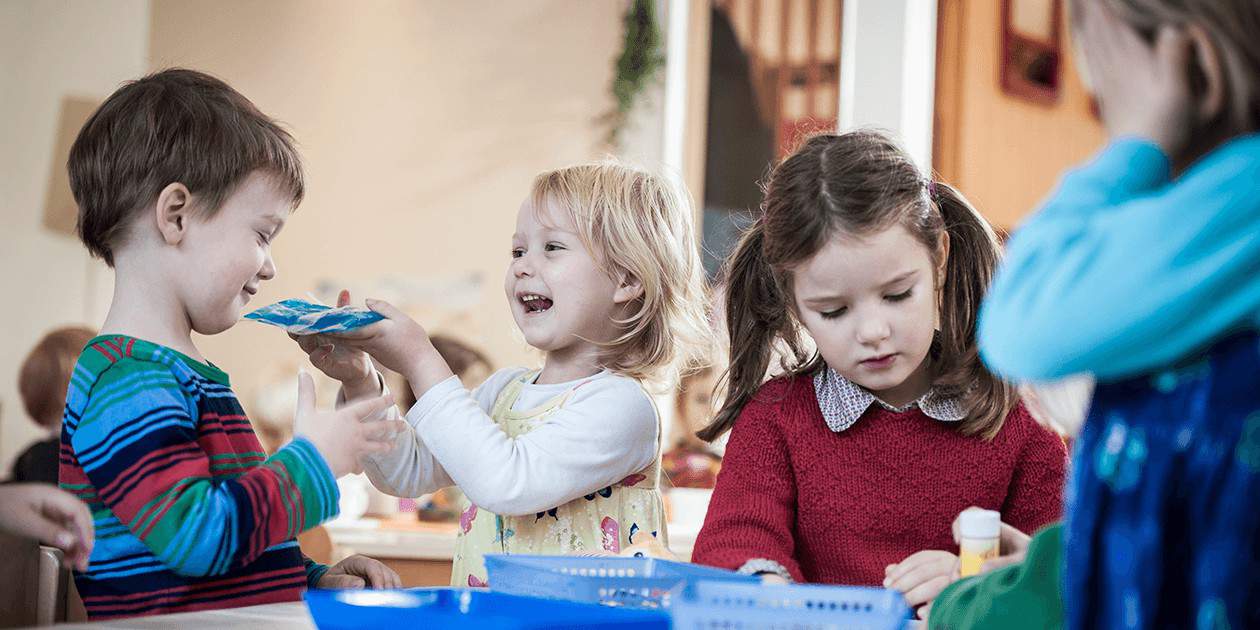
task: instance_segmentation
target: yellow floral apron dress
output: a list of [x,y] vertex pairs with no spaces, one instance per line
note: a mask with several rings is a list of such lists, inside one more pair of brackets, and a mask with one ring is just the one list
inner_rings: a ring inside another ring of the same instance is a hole
[[[545,511],[523,516],[503,516],[485,510],[463,499],[451,580],[453,586],[486,586],[487,580],[483,559],[486,554],[564,554],[590,552],[618,553],[631,545],[655,538],[664,546],[668,544],[662,498],[659,490],[660,468],[660,428],[658,419],[656,455],[648,467],[614,484]],[[539,372],[534,371],[513,379],[498,395],[490,416],[510,438],[519,437],[539,426],[553,413],[562,407],[574,391],[592,379],[585,380],[534,409],[518,411],[512,409],[525,384],[533,381]]]

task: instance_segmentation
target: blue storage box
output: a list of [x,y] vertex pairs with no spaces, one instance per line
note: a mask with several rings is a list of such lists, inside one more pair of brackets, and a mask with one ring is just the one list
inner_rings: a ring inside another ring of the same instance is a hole
[[426,630],[479,628],[498,629],[585,628],[640,630],[665,630],[669,628],[669,617],[662,611],[626,609],[497,593],[479,589],[444,589],[389,590],[308,590],[304,598],[316,626],[321,630],[346,630],[364,628],[422,628]]
[[488,555],[485,559],[491,589],[498,592],[592,603],[645,608],[669,607],[671,591],[683,584],[699,580],[715,580],[759,585],[759,578],[711,567],[651,558],[509,555]]
[[670,612],[675,630],[696,630],[718,628],[726,630],[765,630],[789,628],[793,630],[902,630],[909,621],[909,609],[899,592],[879,588],[813,585],[792,585],[778,586],[703,581],[682,586],[674,593]]

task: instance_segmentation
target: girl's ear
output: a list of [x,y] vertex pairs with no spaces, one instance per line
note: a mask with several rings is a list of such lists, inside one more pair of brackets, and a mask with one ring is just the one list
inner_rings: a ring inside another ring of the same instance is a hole
[[613,300],[615,304],[622,304],[630,302],[644,296],[644,290],[640,280],[627,272],[623,271],[619,273],[619,283],[618,287],[614,293]]
[[948,266],[948,260],[950,249],[950,240],[948,232],[943,230],[937,245],[936,257],[937,265],[935,270],[933,290],[936,300],[936,307],[934,315],[934,329],[939,331],[941,326],[941,313],[944,308],[944,288]]
[[184,184],[176,182],[168,185],[159,193],[154,209],[156,225],[165,243],[169,245],[178,245],[186,232],[187,226],[191,216],[192,204],[191,193]]
[[946,271],[948,267],[948,261],[950,250],[950,238],[948,232],[943,230],[940,235],[936,255],[937,265],[936,272],[937,287],[938,292],[944,286]]
[[1221,57],[1208,32],[1200,24],[1190,23],[1186,28],[1186,33],[1190,38],[1193,48],[1193,53],[1188,70],[1198,77],[1202,92],[1193,96],[1197,101],[1195,110],[1196,122],[1202,125],[1208,124],[1219,117],[1225,109],[1227,97],[1227,89],[1225,73]]

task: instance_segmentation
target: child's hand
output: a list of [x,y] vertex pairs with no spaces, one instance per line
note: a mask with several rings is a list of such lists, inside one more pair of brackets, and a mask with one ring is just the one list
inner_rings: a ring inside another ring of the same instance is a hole
[[91,513],[86,504],[73,495],[54,486],[34,483],[24,483],[0,487],[0,505],[5,506],[0,512],[0,529],[22,537],[32,538],[63,550],[68,562],[80,571],[87,571],[89,557],[94,545],[94,525]]
[[387,452],[392,448],[395,435],[403,429],[403,423],[397,420],[368,422],[394,403],[391,395],[378,396],[350,403],[335,411],[316,410],[314,385],[310,375],[303,371],[299,376],[299,395],[294,433],[310,440],[324,457],[334,476],[338,478],[346,474],[361,472],[360,456]]
[[[980,572],[984,573],[1024,561],[1031,537],[1009,524],[1002,521],[999,536],[999,557],[987,560],[980,566]],[[951,527],[954,540],[956,544],[961,544],[960,523],[960,517],[956,517]]]
[[433,346],[424,328],[390,303],[379,300],[366,300],[367,307],[384,316],[384,320],[359,329],[328,336],[345,345],[365,351],[385,367],[400,373],[407,379],[417,397],[438,383],[454,374]]
[[[886,577],[883,584],[885,588],[890,588],[902,592],[908,605],[914,608],[928,604],[947,586],[954,580],[953,576],[956,571],[958,559],[953,553],[937,550],[925,550],[912,554],[898,564],[886,566]],[[925,619],[929,608],[925,607],[918,612],[920,619]]]
[[777,574],[773,573],[763,573],[759,575],[762,585],[787,585],[791,583],[788,580]]
[[1189,75],[1192,58],[1192,41],[1185,29],[1165,24],[1158,32],[1153,46],[1146,43],[1133,28],[1101,2],[1077,2],[1074,8],[1081,10],[1079,35],[1089,78],[1099,102],[1104,123],[1111,137],[1136,136],[1153,140],[1171,158],[1178,156],[1186,146],[1194,123],[1194,104],[1189,84]]
[[[341,344],[334,344],[332,339],[324,335],[296,335],[289,333],[290,337],[297,342],[300,348],[307,353],[312,365],[328,376],[342,383],[347,401],[381,393],[375,368],[366,352]],[[338,307],[347,306],[350,302],[349,290],[341,290],[337,302]]]
[[360,555],[352,555],[332,566],[318,579],[317,587],[324,589],[352,589],[368,587],[375,589],[394,589],[402,587],[401,580],[397,573],[379,561]]

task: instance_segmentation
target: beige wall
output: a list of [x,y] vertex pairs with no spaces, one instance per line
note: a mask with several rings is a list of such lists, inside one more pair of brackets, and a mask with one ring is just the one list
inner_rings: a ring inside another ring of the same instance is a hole
[[[499,366],[538,361],[516,333],[501,290],[515,214],[532,177],[540,170],[605,155],[598,117],[614,104],[609,94],[613,58],[620,51],[622,3],[548,0],[525,3],[465,2],[192,1],[118,0],[108,3],[59,3],[21,0],[0,4],[1,160],[0,210],[4,220],[0,257],[6,307],[0,313],[0,472],[39,433],[23,416],[16,395],[17,362],[46,329],[63,323],[99,324],[108,305],[111,277],[101,264],[89,260],[74,237],[43,228],[41,215],[50,176],[65,167],[52,159],[62,98],[103,99],[124,80],[175,64],[219,75],[293,130],[307,164],[308,197],[274,246],[280,276],[264,286],[253,305],[339,285],[406,303],[432,331],[456,333],[486,351]],[[248,411],[287,409],[257,402],[270,383],[288,387],[303,357],[281,332],[246,321],[221,335],[196,340],[205,354],[228,371]]]
[[[366,288],[379,297],[404,294],[390,287],[422,278],[439,283],[435,290],[474,274],[484,281],[468,303],[456,309],[430,304],[417,292],[413,309],[433,331],[455,331],[487,351],[499,366],[537,361],[516,334],[501,290],[515,214],[532,177],[540,170],[602,155],[603,131],[594,120],[613,104],[609,92],[613,59],[620,48],[622,3],[574,0],[539,2],[391,2],[353,3],[327,1],[215,2],[154,0],[149,47],[153,67],[182,64],[221,76],[294,131],[308,168],[309,194],[274,246],[279,276],[260,291],[256,305],[306,293],[322,281]],[[245,321],[222,335],[197,341],[205,354],[228,371],[248,411],[263,382],[289,383],[303,357],[283,333]],[[382,275],[393,275],[395,282],[380,282]]]
[[1060,100],[1052,105],[1035,104],[1003,93],[999,84],[1000,2],[993,0],[942,0],[940,14],[941,25],[938,68],[935,166],[945,178],[954,182],[996,226],[1011,229],[1046,195],[1064,169],[1085,159],[1105,141],[1101,124],[1089,112],[1089,98],[1079,79],[1071,57],[1066,21],[1062,29],[1065,63],[1060,69],[1062,82]]
[[101,264],[90,259],[74,237],[44,228],[43,212],[51,178],[64,176],[64,165],[53,157],[63,99],[102,100],[123,81],[145,71],[149,0],[115,0],[109,3],[50,2],[39,0],[10,0],[0,4],[0,226],[0,340],[0,478],[7,477],[13,456],[42,433],[26,418],[17,395],[16,379],[20,360],[48,329],[65,323],[99,325],[113,283]]

